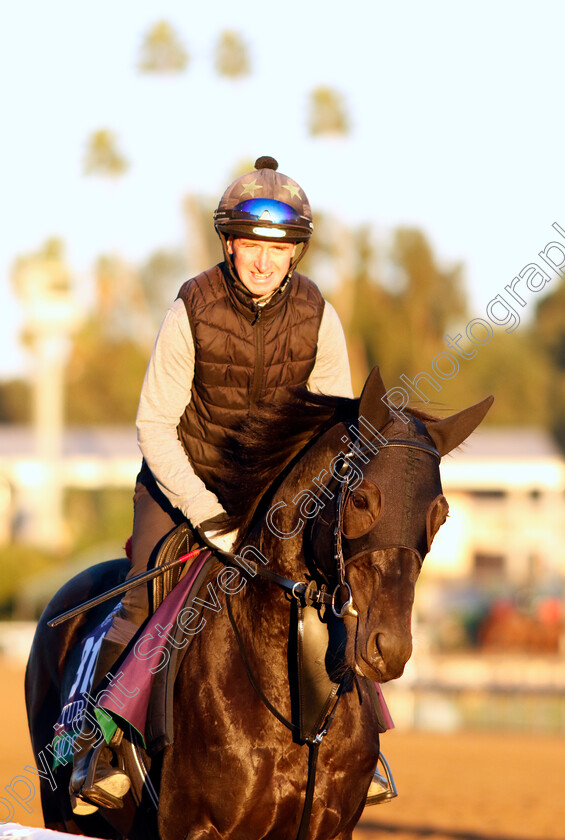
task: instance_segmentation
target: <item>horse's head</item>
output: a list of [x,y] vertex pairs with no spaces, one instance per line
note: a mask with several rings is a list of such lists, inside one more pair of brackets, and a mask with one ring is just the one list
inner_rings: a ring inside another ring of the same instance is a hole
[[265,405],[249,416],[236,436],[222,472],[221,490],[226,509],[233,511],[225,529],[238,528],[247,545],[257,543],[270,569],[286,580],[305,581],[308,577],[334,598],[329,610],[332,638],[347,636],[344,666],[381,682],[400,677],[412,651],[411,616],[415,583],[434,536],[447,517],[448,507],[442,492],[439,469],[440,458],[462,443],[481,422],[493,402],[492,397],[452,416],[440,420],[414,410],[403,412],[387,404],[386,391],[377,367],[368,378],[359,401],[302,392],[294,401]]
[[329,432],[343,442],[341,462],[335,459],[330,478],[318,496],[326,501],[323,508],[312,522],[308,552],[311,571],[326,582],[330,590],[337,586],[335,613],[342,613],[347,635],[345,660],[348,666],[370,678],[381,682],[400,677],[412,652],[411,617],[415,585],[424,559],[438,530],[447,517],[448,505],[442,493],[439,469],[440,458],[460,444],[483,419],[492,402],[490,398],[453,416],[440,420],[413,413],[405,416],[390,410],[384,399],[385,389],[376,367],[366,383],[360,402],[358,419]]

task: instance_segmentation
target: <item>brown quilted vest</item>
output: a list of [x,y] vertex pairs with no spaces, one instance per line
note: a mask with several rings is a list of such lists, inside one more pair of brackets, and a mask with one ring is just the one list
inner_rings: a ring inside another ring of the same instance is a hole
[[178,436],[197,474],[221,500],[221,476],[217,473],[226,436],[253,408],[258,401],[264,398],[270,401],[284,399],[285,389],[291,386],[305,385],[315,363],[319,328],[324,307],[324,300],[318,288],[311,280],[295,271],[283,290],[276,293],[262,309],[235,292],[231,278],[225,279],[221,264],[188,281],[181,287],[179,294],[185,305],[195,344],[195,368],[190,402],[179,422]]

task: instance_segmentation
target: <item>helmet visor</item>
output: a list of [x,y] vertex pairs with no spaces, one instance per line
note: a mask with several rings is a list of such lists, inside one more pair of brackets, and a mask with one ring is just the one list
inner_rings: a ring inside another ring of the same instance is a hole
[[233,220],[238,220],[254,222],[263,222],[279,224],[298,223],[303,219],[294,208],[287,204],[273,199],[265,198],[252,198],[239,203],[235,206],[231,212],[231,216]]

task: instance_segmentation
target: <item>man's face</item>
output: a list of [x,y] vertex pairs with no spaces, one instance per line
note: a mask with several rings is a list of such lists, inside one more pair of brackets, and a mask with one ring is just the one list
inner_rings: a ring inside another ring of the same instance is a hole
[[255,240],[229,237],[227,243],[228,253],[232,255],[235,268],[240,279],[245,286],[253,295],[260,296],[268,295],[279,287],[287,275],[297,246],[293,243],[284,243],[274,240]]

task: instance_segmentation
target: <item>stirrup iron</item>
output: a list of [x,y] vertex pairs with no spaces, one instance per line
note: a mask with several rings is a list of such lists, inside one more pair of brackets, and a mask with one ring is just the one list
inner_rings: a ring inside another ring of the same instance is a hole
[[[389,765],[382,752],[380,752],[376,768],[369,789],[366,800],[366,806],[385,803],[398,796],[398,792]],[[384,771],[384,775],[379,772],[379,763]]]

